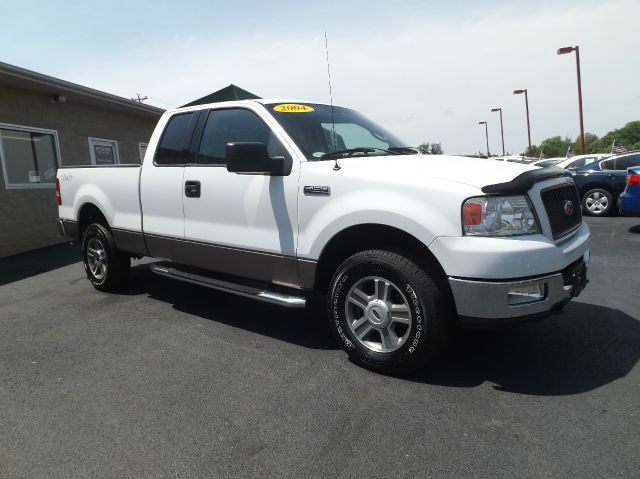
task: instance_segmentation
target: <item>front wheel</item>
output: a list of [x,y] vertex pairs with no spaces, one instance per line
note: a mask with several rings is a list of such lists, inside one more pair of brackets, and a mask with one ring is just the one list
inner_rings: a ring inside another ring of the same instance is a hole
[[333,277],[329,290],[327,306],[331,327],[343,347],[353,361],[370,369],[399,374],[407,373],[424,365],[440,351],[445,343],[447,331],[452,324],[453,310],[446,293],[430,274],[405,257],[388,251],[370,250],[355,254],[342,263]]
[[612,194],[604,188],[596,188],[586,192],[582,200],[583,208],[586,214],[593,216],[605,216],[611,211],[614,202]]
[[119,290],[126,284],[130,268],[130,256],[117,249],[111,232],[101,224],[94,223],[87,227],[83,235],[82,246],[82,254],[84,267],[88,278],[95,288],[102,291],[110,292]]

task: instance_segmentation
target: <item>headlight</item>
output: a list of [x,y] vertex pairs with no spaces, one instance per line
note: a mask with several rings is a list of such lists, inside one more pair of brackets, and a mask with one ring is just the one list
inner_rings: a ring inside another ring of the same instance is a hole
[[464,234],[470,236],[507,236],[531,234],[540,232],[531,204],[526,196],[507,196],[503,197],[491,196],[469,198],[463,203],[462,216]]

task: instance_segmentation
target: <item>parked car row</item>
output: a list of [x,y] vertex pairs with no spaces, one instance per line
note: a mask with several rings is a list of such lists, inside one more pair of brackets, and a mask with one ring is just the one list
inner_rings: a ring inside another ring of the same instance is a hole
[[559,158],[554,158],[542,159],[537,161],[533,163],[533,166],[544,167],[557,166],[560,162],[564,160],[566,158],[562,158],[558,157]]
[[578,155],[568,158],[563,158],[554,166],[560,167],[566,169],[573,170],[590,164],[596,161],[604,159],[612,155],[609,154],[586,154],[584,155]]
[[522,156],[510,156],[492,157],[493,160],[525,164],[529,164],[543,168],[548,167],[555,167],[570,170],[576,184],[584,213],[593,216],[603,216],[615,211],[617,205],[621,214],[626,215],[640,216],[640,150],[617,155],[597,153],[573,156],[569,158],[563,157],[540,159]]
[[587,162],[587,158],[584,158],[586,164],[571,170],[579,193],[583,210],[586,214],[594,216],[603,216],[615,211],[618,199],[628,182],[628,168],[640,166],[640,151],[611,156],[607,156]]
[[500,156],[490,157],[490,159],[498,161],[502,161],[515,163],[526,164],[532,164],[538,160],[532,157],[523,156],[517,155],[508,155],[506,156]]
[[530,164],[541,167],[555,166],[566,169],[575,169],[605,158],[611,155],[598,153],[596,154],[589,154],[573,156],[569,158],[565,157],[557,157],[541,159],[537,159],[532,157],[512,155],[491,157],[491,159],[499,161],[504,161],[525,164]]

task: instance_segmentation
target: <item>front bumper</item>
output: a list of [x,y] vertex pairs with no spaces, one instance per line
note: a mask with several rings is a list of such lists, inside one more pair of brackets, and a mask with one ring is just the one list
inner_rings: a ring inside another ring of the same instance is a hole
[[[574,297],[579,295],[586,285],[589,259],[588,249],[582,257],[559,272],[530,278],[507,280],[483,280],[459,278],[448,278],[450,283],[461,325],[466,328],[473,329],[497,327],[544,318],[550,314],[559,310]],[[538,293],[527,297],[522,295],[522,291],[538,291]]]

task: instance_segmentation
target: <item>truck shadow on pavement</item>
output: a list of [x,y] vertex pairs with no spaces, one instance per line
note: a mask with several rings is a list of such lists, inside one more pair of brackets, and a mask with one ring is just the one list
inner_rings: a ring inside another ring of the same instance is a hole
[[640,358],[640,321],[617,309],[577,302],[566,305],[565,312],[541,322],[501,331],[463,332],[454,341],[448,351],[427,370],[412,377],[414,381],[436,385],[458,387],[475,387],[487,382],[494,383],[497,390],[522,394],[552,396],[577,394],[593,390],[625,376],[632,370]]
[[321,298],[312,298],[310,306],[305,309],[291,309],[233,295],[159,276],[152,273],[146,265],[139,265],[132,268],[129,286],[120,294],[131,295],[147,294],[152,298],[172,305],[175,310],[279,340],[288,342],[312,349],[331,350],[339,349],[326,322]]
[[[477,387],[487,382],[494,383],[496,389],[507,392],[546,396],[569,395],[593,390],[626,376],[640,359],[640,321],[619,310],[574,301],[567,306],[564,313],[553,316],[545,321],[500,331],[462,332],[456,335],[447,351],[427,369],[402,379],[422,383],[447,387]],[[157,276],[150,272],[145,264],[133,267],[131,284],[123,294],[131,295],[146,294],[154,299],[171,304],[178,311],[312,349],[332,350],[339,349],[324,315],[323,298],[316,298],[308,310],[295,310],[249,300]]]

